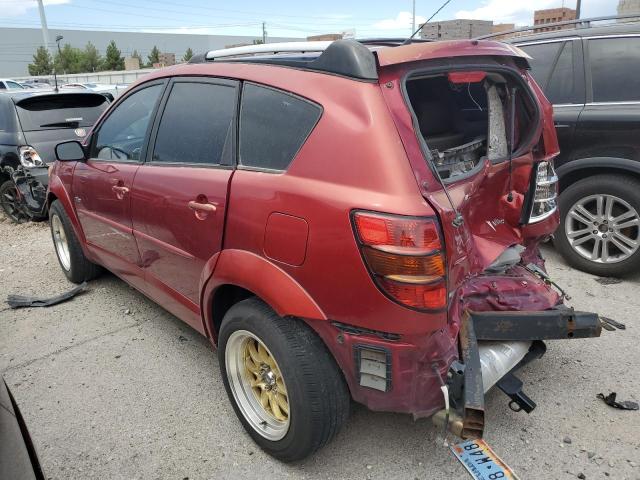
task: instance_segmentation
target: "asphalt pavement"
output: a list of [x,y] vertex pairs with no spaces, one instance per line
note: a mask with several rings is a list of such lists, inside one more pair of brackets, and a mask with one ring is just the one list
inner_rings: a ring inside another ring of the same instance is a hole
[[[90,291],[56,307],[0,311],[0,374],[5,377],[28,424],[46,474],[50,479],[385,479],[465,479],[470,477],[445,446],[429,419],[414,420],[406,415],[372,412],[355,404],[349,422],[333,442],[308,460],[292,465],[281,464],[263,453],[241,428],[224,391],[215,353],[206,339],[114,276],[107,273],[90,284]],[[640,331],[637,324],[640,305],[640,273],[614,284],[568,268],[550,246],[543,247],[551,276],[574,297],[570,303],[577,309],[595,311],[626,324],[626,331],[606,332],[598,339],[550,342],[547,355],[521,371],[526,393],[539,405],[530,415],[509,410],[507,397],[497,390],[488,392],[485,439],[521,479],[640,479],[640,411],[619,411],[604,404],[596,395],[616,391],[620,399],[640,401]],[[0,303],[10,293],[52,296],[71,288],[57,262],[46,223],[15,225],[0,221]]]

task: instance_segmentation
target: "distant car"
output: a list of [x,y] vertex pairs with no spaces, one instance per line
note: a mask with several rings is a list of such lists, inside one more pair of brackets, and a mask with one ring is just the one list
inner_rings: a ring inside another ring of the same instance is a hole
[[14,80],[8,79],[0,79],[0,91],[13,90],[23,90],[24,88],[20,83]]
[[112,85],[103,85],[92,83],[69,83],[61,86],[59,90],[88,90],[93,92],[102,94],[104,96],[111,102],[114,100],[116,91],[116,87]]
[[554,106],[554,120],[560,145],[560,154],[555,160],[556,171],[559,177],[561,222],[554,238],[555,247],[573,267],[596,275],[616,276],[637,272],[640,266],[640,25],[631,22],[604,26],[554,31],[517,38],[511,41],[533,57],[531,64],[532,74]]
[[46,91],[24,89],[17,92],[8,92],[0,96],[0,205],[5,214],[14,222],[19,223],[32,219],[37,220],[47,218],[45,199],[48,176],[47,165],[55,160],[54,147],[59,141],[85,137],[86,133],[108,105],[108,101],[103,95],[89,92],[70,92],[58,93]]
[[3,379],[0,376],[0,478],[15,480],[44,480],[45,476],[40,465],[37,454],[28,430],[17,404]]

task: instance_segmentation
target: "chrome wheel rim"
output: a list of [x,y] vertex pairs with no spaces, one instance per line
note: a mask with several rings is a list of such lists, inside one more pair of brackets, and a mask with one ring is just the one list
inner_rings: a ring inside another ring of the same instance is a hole
[[574,251],[584,258],[596,263],[609,264],[616,263],[626,260],[636,253],[640,245],[640,215],[629,203],[622,199],[613,195],[601,194],[584,197],[576,202],[569,210],[565,219],[565,229],[567,240]]
[[51,227],[53,239],[57,255],[62,266],[67,272],[70,268],[70,258],[69,247],[66,234],[59,216],[54,214],[51,219]]
[[254,333],[244,330],[238,330],[231,335],[226,345],[225,355],[226,371],[231,391],[238,406],[244,417],[256,432],[268,440],[277,441],[283,438],[288,431],[290,423],[290,413],[287,389],[280,369],[274,357],[264,343]]

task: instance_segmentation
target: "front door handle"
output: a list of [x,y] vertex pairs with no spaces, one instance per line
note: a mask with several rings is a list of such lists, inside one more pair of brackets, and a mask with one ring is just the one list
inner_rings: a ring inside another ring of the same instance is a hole
[[568,128],[571,126],[567,124],[563,124],[558,122],[557,122],[555,123],[554,124],[555,128]]
[[116,197],[121,200],[122,200],[125,194],[129,192],[129,188],[124,186],[114,185],[113,187],[112,185],[112,190],[116,193]]
[[216,211],[217,209],[216,205],[209,203],[203,203],[196,201],[189,201],[188,203],[188,207],[193,210],[195,211],[199,211],[208,213],[212,213]]

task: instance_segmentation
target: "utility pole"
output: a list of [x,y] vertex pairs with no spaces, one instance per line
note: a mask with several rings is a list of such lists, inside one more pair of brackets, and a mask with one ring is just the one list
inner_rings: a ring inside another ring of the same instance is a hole
[[46,50],[50,53],[49,42],[49,34],[48,29],[43,2],[43,0],[38,0],[38,4],[39,12],[41,23],[43,38],[43,45]]
[[262,25],[262,40],[263,44],[266,43],[266,39],[267,33],[265,27],[266,24],[263,20]]
[[576,5],[576,19],[580,19],[581,11],[581,0],[577,0]]
[[414,0],[412,0],[412,24],[411,33],[415,32],[416,28],[416,13],[415,15],[416,9],[416,1]]

